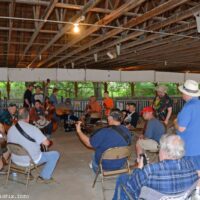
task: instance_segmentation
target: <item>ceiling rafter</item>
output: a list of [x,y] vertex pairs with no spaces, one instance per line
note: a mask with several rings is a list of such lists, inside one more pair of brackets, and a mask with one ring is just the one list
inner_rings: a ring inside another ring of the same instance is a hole
[[[134,20],[134,19],[129,21],[125,26],[126,27],[130,24],[135,26],[152,17],[153,16],[160,14],[163,12],[164,12],[170,8],[169,5],[171,6],[175,6],[175,1],[172,0],[167,2],[167,7],[165,3],[165,5],[161,5],[147,12],[142,16],[138,17]],[[139,36],[143,34],[143,32],[135,32],[131,34],[126,36],[126,37],[118,39],[107,44],[104,47],[107,49],[117,44],[121,43]],[[75,61],[84,57],[90,55],[94,53],[98,53],[98,52],[103,50],[101,46],[98,51],[96,48],[94,51],[92,51],[88,52],[79,57],[77,56],[74,60],[73,58],[71,62],[75,62]],[[160,28],[164,26],[165,22],[167,20],[168,24],[170,20],[167,19],[164,21],[160,23],[155,24],[147,28],[147,30],[155,30]],[[105,34],[101,39],[102,40],[104,40],[108,38],[112,35],[118,33],[123,30],[112,30],[107,34],[109,34],[106,38]],[[98,41],[95,43],[93,39],[93,43],[97,44],[98,43],[102,41]],[[161,12],[160,6],[163,8]],[[65,56],[68,58],[69,54]],[[74,52],[75,55],[78,52]],[[64,63],[66,64],[70,63],[68,62]],[[179,0],[178,3],[180,3]],[[177,4],[177,1],[176,2]],[[173,19],[174,21],[174,18]],[[172,19],[171,20],[172,22]]]
[[[128,3],[123,4],[122,6],[115,10],[111,13],[108,15],[107,15],[96,23],[96,25],[105,25],[109,23],[118,17],[122,15],[123,12],[131,9],[139,5],[145,1],[147,0],[130,0],[126,2]],[[44,61],[40,62],[41,63],[37,66],[39,67],[51,60],[54,56],[59,54],[67,49],[81,40],[85,38],[99,29],[100,29],[100,26],[93,26],[89,28],[82,33],[80,37],[76,38],[62,48],[56,52],[55,53],[55,54]],[[60,62],[60,60],[57,61]]]

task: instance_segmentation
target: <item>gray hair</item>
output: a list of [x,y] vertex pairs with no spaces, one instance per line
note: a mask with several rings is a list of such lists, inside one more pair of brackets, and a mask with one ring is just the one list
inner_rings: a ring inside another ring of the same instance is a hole
[[28,118],[29,117],[29,113],[27,109],[25,108],[20,108],[18,112],[18,119],[20,120],[24,120]]
[[167,153],[168,156],[172,159],[180,159],[184,156],[185,152],[184,143],[182,139],[181,140],[180,136],[173,134],[166,134],[162,136],[160,140],[160,150],[162,150]]

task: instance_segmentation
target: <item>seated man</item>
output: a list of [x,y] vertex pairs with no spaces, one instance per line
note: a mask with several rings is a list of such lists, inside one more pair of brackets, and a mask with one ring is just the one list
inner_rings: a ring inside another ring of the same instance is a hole
[[[169,135],[167,134],[161,137],[160,144],[160,149],[159,154],[160,162],[147,165],[148,166],[143,166],[143,158],[140,159],[138,168],[133,171],[131,175],[122,175],[118,177],[117,181],[114,195],[113,200],[123,199],[124,200],[130,200],[126,193],[127,192],[134,200],[138,200],[142,186],[146,186],[165,194],[175,194],[183,192],[187,190],[191,186],[198,180],[198,175],[192,163],[188,161],[183,158],[185,152],[184,149],[184,143],[180,137],[176,135]],[[126,191],[126,192],[122,188],[123,185]]]
[[[110,127],[100,129],[93,134],[90,138],[83,133],[81,129],[81,123],[83,122],[79,122],[76,125],[77,132],[79,136],[82,141],[87,147],[95,149],[95,153],[92,162],[92,167],[95,172],[96,172],[99,162],[104,151],[105,151],[110,148],[116,147],[127,146],[131,144],[131,136],[129,131],[125,126],[121,125],[121,119],[122,115],[120,111],[118,110],[112,110],[109,116],[108,117],[108,123]],[[123,160],[111,161],[103,161],[103,168],[106,170],[113,170],[121,168],[124,165],[125,161],[123,158]]]
[[41,100],[36,100],[34,105],[35,106],[31,108],[29,112],[30,116],[30,120],[29,120],[31,124],[33,124],[43,131],[46,136],[49,137],[51,136],[53,127],[52,122],[47,120],[45,115],[45,111],[40,101]]
[[2,111],[0,115],[0,121],[4,126],[6,133],[8,130],[12,125],[12,124],[16,123],[17,119],[17,108],[16,104],[14,104],[10,103],[8,106],[8,108]]
[[165,128],[162,122],[161,122],[157,119],[154,116],[154,111],[152,107],[145,107],[144,109],[143,107],[142,114],[144,119],[147,120],[147,123],[144,135],[140,135],[139,139],[136,143],[136,150],[137,156],[139,159],[139,155],[145,152],[143,151],[145,150],[153,152],[157,152],[158,150],[159,141],[161,137],[165,132]]
[[129,112],[124,120],[124,124],[126,124],[126,126],[129,130],[130,129],[136,128],[139,117],[139,115],[136,111],[136,104],[134,103],[130,103],[129,106]]
[[87,121],[91,124],[94,124],[101,119],[102,111],[101,107],[97,100],[96,101],[96,97],[95,96],[91,96],[89,101],[86,107],[86,113],[85,117],[89,119],[89,120],[90,121],[86,120]]
[[[45,163],[45,164],[40,174],[40,175],[39,179],[45,182],[49,182],[52,176],[53,172],[55,168],[60,155],[57,151],[41,152],[40,147],[41,144],[47,146],[51,143],[49,141],[38,128],[30,124],[29,123],[29,113],[25,108],[21,108],[19,111],[19,119],[18,124],[25,133],[34,140],[35,140],[35,142],[30,140],[26,137],[17,129],[16,125],[14,125],[9,129],[7,137],[7,141],[11,143],[15,143],[19,144],[25,148],[29,153],[36,164],[40,164]],[[12,155],[11,160],[18,165],[24,166],[28,165],[29,161],[29,158],[24,156],[20,156]]]
[[64,126],[65,132],[71,131],[75,129],[75,122],[78,121],[78,116],[77,118],[74,114],[74,109],[70,98],[66,98],[65,101],[65,103],[61,103],[57,105],[56,109],[57,115],[59,115],[62,120],[63,118],[64,122]]

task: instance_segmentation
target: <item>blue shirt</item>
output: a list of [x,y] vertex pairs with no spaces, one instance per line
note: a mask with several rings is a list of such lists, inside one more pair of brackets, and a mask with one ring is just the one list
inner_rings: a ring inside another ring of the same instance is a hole
[[[98,165],[99,163],[99,162],[104,151],[108,149],[113,147],[128,146],[127,142],[124,139],[121,135],[111,128],[102,128],[93,135],[90,139],[90,143],[95,150],[95,160]],[[121,168],[125,162],[124,158],[120,160],[111,160],[113,161],[105,160],[103,162],[103,168],[106,170],[112,170]],[[125,126],[121,125],[117,127],[120,128],[128,137],[131,142],[131,135],[129,131]]]
[[146,138],[154,140],[158,142],[158,144],[161,137],[165,132],[165,128],[164,126],[158,119],[154,118],[152,119],[147,122],[147,126],[145,132],[145,134],[144,134]]
[[51,103],[54,105],[57,105],[58,103],[58,102],[57,98],[55,94],[51,94],[50,98],[49,98]]
[[[121,175],[117,180],[114,197],[113,196],[113,200],[123,199],[124,200],[130,200],[125,193],[121,188],[121,184],[125,187],[127,192],[132,196],[134,200],[138,200],[139,195],[142,187],[146,186],[165,194],[175,194],[183,192],[195,183],[198,179],[198,175],[191,162],[184,159],[178,160],[165,160],[160,162],[147,165],[142,169],[135,169],[131,175]],[[120,192],[120,199],[118,196]]]
[[177,120],[179,127],[183,127],[187,128],[182,132],[178,132],[177,130],[177,134],[184,140],[185,144],[185,149],[186,151],[185,156],[193,156],[200,155],[200,145],[199,141],[200,135],[200,100],[197,99],[199,98],[192,98],[192,99],[185,103],[185,104],[181,111],[178,115]]

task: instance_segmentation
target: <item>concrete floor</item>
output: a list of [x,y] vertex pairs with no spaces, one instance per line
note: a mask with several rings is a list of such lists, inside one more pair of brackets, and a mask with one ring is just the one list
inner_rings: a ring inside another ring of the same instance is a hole
[[[101,187],[101,183],[97,181],[95,188],[92,188],[92,184],[94,179],[94,175],[93,171],[89,168],[88,164],[90,161],[93,151],[86,148],[80,141],[75,133],[65,133],[62,126],[58,128],[57,132],[53,134],[53,140],[54,144],[51,149],[53,150],[57,150],[61,153],[61,157],[58,164],[53,177],[55,178],[56,182],[49,184],[36,183],[33,181],[31,181],[27,192],[24,185],[11,181],[9,181],[7,186],[4,185],[5,181],[5,176],[0,175],[0,199],[4,199],[2,195],[15,195],[13,199],[19,199],[42,200],[46,199],[51,200],[91,200],[102,200],[103,198]],[[111,200],[113,195],[115,184],[115,179],[107,182],[105,186],[110,189],[105,192],[106,200]],[[22,175],[18,175],[17,179],[23,178]],[[28,195],[27,197],[25,196],[17,197],[17,195]]]

